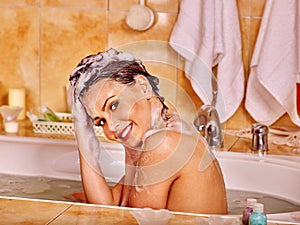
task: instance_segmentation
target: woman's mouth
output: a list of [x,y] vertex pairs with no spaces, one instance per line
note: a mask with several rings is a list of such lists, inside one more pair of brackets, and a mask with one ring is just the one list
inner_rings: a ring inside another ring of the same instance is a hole
[[128,140],[128,139],[130,135],[130,133],[132,129],[132,123],[131,123],[127,126],[120,132],[119,133],[118,137],[124,141]]

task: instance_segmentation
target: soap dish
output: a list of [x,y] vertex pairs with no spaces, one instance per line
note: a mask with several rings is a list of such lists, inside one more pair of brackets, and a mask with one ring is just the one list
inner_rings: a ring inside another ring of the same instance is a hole
[[166,209],[154,210],[150,208],[145,208],[141,210],[131,211],[130,213],[134,216],[137,221],[139,225],[166,225],[168,222],[173,216],[173,214],[172,214],[167,210]]

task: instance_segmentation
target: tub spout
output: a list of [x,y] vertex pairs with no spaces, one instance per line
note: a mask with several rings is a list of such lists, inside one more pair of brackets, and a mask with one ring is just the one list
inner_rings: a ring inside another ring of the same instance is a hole
[[222,134],[221,124],[220,122],[218,113],[216,109],[213,105],[203,105],[198,112],[198,113],[194,121],[194,125],[201,135],[205,138],[207,142],[209,147],[211,147],[211,149],[216,150],[222,146],[223,139]]

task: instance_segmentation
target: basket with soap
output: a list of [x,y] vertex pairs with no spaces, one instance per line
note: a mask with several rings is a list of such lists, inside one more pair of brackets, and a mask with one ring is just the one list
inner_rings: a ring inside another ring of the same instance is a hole
[[[55,112],[49,108],[50,107],[44,105],[35,109],[28,111],[27,114],[28,117],[32,123],[33,127],[33,131],[36,133],[45,134],[56,134],[73,135],[74,133],[74,129],[72,119],[72,114],[68,113]],[[97,136],[103,136],[103,132],[101,127],[96,127],[95,125],[94,129]]]

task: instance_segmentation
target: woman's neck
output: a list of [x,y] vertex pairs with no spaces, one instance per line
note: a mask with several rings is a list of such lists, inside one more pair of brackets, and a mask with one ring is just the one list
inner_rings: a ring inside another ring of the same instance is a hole
[[126,151],[125,157],[126,157],[125,159],[126,165],[135,166],[136,166],[138,159],[139,159],[142,152],[140,149],[136,150],[138,149],[134,149],[127,147],[125,147],[125,153]]
[[166,127],[166,119],[164,115],[165,114],[167,113],[167,109],[163,107],[163,106],[159,99],[155,96],[150,99],[151,101],[151,129],[159,129],[165,127]]

